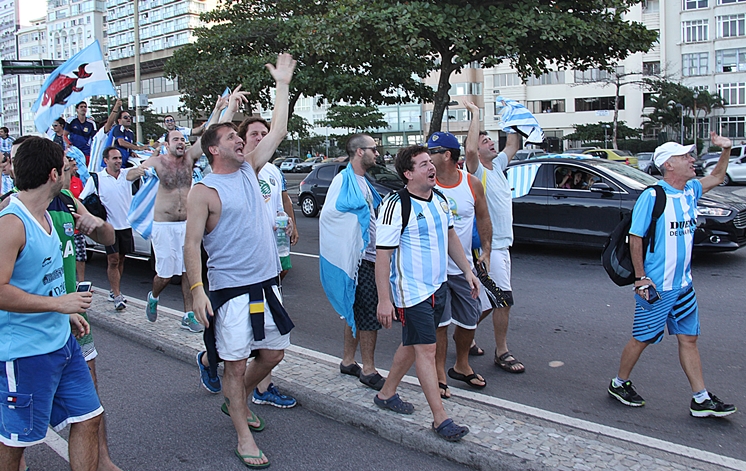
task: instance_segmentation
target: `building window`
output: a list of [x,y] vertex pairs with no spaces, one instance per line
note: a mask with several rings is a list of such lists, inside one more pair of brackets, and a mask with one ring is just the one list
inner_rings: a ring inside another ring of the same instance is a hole
[[705,51],[704,53],[682,54],[682,76],[691,76],[704,75],[708,74],[708,66],[709,54]]
[[[583,71],[575,71],[574,77],[575,83],[584,83],[606,81],[613,79],[613,74],[605,70],[595,69],[590,69]],[[620,75],[624,74],[624,66],[619,66],[615,68],[615,74]]]
[[473,83],[469,82],[463,83],[456,83],[452,84],[448,94],[452,96],[475,95],[482,95],[482,83],[480,82]]
[[684,0],[684,10],[690,10],[702,8],[707,8],[708,6],[708,0]]
[[539,100],[527,101],[526,104],[527,109],[533,113],[533,114],[542,113],[565,112],[565,100]]
[[717,84],[718,93],[722,98],[725,105],[742,105],[746,104],[746,83],[742,82],[740,83],[731,83]]
[[737,3],[746,2],[746,0],[719,0],[719,4],[721,5],[728,4],[732,4]]
[[718,27],[718,36],[723,38],[743,36],[746,35],[746,14],[738,14],[736,15],[726,15],[717,17]]
[[[578,112],[585,111],[608,110],[614,110],[614,105],[615,97],[611,96],[612,97],[601,97],[579,98],[575,98],[575,111]],[[624,96],[619,96],[619,102],[618,109],[623,111],[625,102]]]
[[745,129],[746,119],[742,116],[732,116],[728,117],[719,117],[720,125],[720,134],[725,137],[734,138],[741,138],[746,137]]
[[716,56],[717,72],[729,72],[746,71],[746,49],[728,49],[716,51]]
[[660,61],[653,61],[649,62],[643,62],[643,75],[660,75],[661,72]]
[[643,3],[643,9],[645,13],[658,13],[660,10],[659,0],[645,0]]
[[687,43],[707,41],[709,36],[708,31],[708,20],[694,20],[692,21],[686,21],[682,22],[682,42]]
[[493,85],[495,88],[499,87],[514,86],[518,86],[522,85],[522,81],[519,75],[514,73],[507,74],[497,74],[493,75]]
[[532,76],[528,78],[527,85],[539,85],[560,84],[564,83],[565,74],[563,70],[559,72],[549,72],[542,75],[538,77]]

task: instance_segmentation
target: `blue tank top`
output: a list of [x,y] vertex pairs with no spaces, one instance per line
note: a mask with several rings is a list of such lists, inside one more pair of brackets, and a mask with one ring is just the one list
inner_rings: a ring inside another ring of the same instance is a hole
[[[30,294],[56,297],[66,294],[62,255],[59,238],[52,225],[51,218],[45,213],[52,233],[47,232],[32,215],[19,199],[13,197],[10,203],[0,214],[0,218],[11,213],[21,220],[25,229],[25,245],[16,260],[11,278],[10,284]],[[55,312],[31,313],[18,313],[0,310],[0,361],[11,361],[19,358],[50,353],[62,348],[71,335],[69,316]]]

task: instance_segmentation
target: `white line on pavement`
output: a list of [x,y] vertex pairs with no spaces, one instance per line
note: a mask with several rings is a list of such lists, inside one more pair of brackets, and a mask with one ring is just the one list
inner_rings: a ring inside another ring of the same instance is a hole
[[49,446],[52,450],[69,463],[68,447],[68,443],[58,434],[50,427],[47,433],[44,443]]

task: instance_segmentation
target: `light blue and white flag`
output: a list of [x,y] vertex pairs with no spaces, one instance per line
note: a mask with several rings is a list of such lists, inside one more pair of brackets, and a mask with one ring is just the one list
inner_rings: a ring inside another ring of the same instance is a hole
[[511,195],[513,199],[525,196],[530,191],[541,164],[534,164],[520,165],[508,168],[507,173],[507,179],[512,191]]
[[31,109],[34,114],[34,119],[37,130],[41,133],[45,133],[55,119],[62,115],[64,109],[91,96],[98,95],[116,95],[116,91],[107,73],[99,43],[97,40],[75,55],[55,70],[42,85],[39,96]]
[[133,229],[141,235],[144,239],[148,240],[151,235],[154,217],[154,207],[159,185],[159,179],[154,168],[147,168],[143,177],[143,183],[138,191],[134,196],[132,200],[127,219]]
[[[334,178],[329,188],[319,222],[319,256],[320,280],[331,305],[340,316],[345,319],[352,330],[353,336],[357,335],[353,311],[357,281],[357,273],[369,240],[370,210],[353,170],[352,165],[348,166]],[[381,198],[377,191],[366,181],[373,196],[373,208],[380,206]]]
[[66,152],[67,156],[73,158],[76,162],[78,170],[78,175],[84,186],[90,175],[86,163],[85,155],[78,148],[74,146],[69,146]]
[[507,99],[500,96],[495,98],[496,106],[496,112],[500,117],[500,123],[504,131],[510,133],[517,132],[523,136],[528,143],[541,144],[544,140],[544,134],[542,129],[534,115],[524,106],[515,100]]
[[113,144],[113,135],[114,127],[107,134],[102,127],[93,138],[91,145],[91,153],[88,166],[89,173],[96,173],[102,170],[104,166],[103,163],[103,150]]

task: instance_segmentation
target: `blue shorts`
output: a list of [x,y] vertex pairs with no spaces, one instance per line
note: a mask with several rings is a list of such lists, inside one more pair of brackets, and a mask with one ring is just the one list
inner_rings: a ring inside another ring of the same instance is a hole
[[678,290],[659,292],[661,298],[653,304],[653,310],[646,310],[636,302],[636,306],[633,327],[633,336],[637,341],[653,344],[660,342],[663,336],[665,326],[667,326],[669,335],[676,335],[681,334],[693,336],[698,336],[700,332],[697,301],[693,286],[688,286]]
[[402,326],[402,345],[407,346],[425,344],[436,344],[436,330],[441,320],[446,302],[447,288],[444,282],[433,295],[429,296],[423,301],[411,307],[397,309]]
[[47,354],[21,358],[8,362],[0,362],[0,442],[9,447],[24,447],[41,443],[46,436],[49,424],[57,432],[70,423],[82,422],[101,414],[103,410],[94,386],[90,372],[76,339],[71,335],[65,345],[58,350]]

